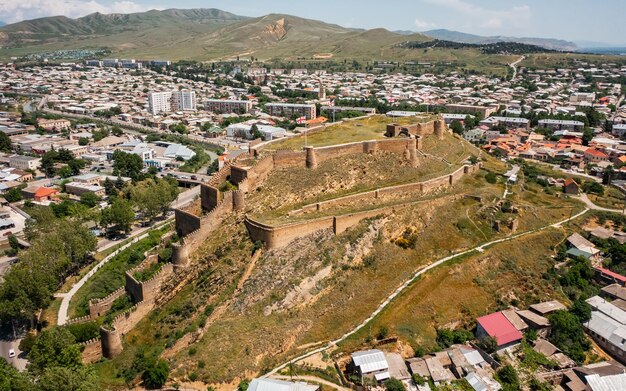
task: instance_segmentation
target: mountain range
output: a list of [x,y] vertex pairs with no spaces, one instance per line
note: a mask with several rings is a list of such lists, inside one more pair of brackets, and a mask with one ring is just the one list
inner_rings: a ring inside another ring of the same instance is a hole
[[186,58],[202,60],[252,56],[259,58],[338,57],[344,58],[378,56],[393,49],[397,44],[407,40],[424,41],[431,39],[421,34],[414,33],[408,36],[394,33],[384,29],[363,30],[346,28],[338,25],[288,15],[274,14],[253,18],[238,15],[215,9],[170,9],[161,11],[153,10],[145,12],[128,14],[107,14],[95,13],[76,19],[60,16],[42,18],[25,21],[0,27],[0,54],[52,51],[62,49],[84,49],[107,48],[115,55],[138,57],[161,57],[175,60]]
[[[390,31],[381,28],[368,30],[349,28],[316,20],[281,14],[271,14],[254,18],[237,15],[217,9],[169,9],[127,14],[107,14],[95,13],[74,19],[63,16],[48,17],[24,21],[0,27],[0,57],[46,52],[64,49],[108,49],[113,56],[138,58],[154,58],[208,60],[228,59],[238,57],[252,57],[264,60],[275,59],[321,58],[326,59],[384,59],[397,60],[416,57],[416,51],[404,48],[399,44],[409,41],[424,42],[435,39],[472,44],[480,44],[500,42],[517,42],[559,50],[576,50],[577,46],[572,42],[542,38],[486,37],[447,30],[433,30],[420,33],[409,31]],[[474,50],[470,58],[476,57],[478,51],[470,48],[465,52],[440,49],[428,49],[434,55],[423,59],[437,61],[466,61],[465,53]]]
[[496,36],[482,36],[444,29],[438,29],[421,32],[425,35],[437,39],[455,42],[473,44],[487,44],[501,42],[513,42],[531,45],[539,46],[547,49],[565,51],[574,51],[578,50],[578,46],[573,42],[558,39],[540,38],[518,37]]

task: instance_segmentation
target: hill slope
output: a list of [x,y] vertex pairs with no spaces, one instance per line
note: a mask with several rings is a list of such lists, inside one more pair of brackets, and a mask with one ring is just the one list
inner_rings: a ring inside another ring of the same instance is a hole
[[247,18],[215,9],[169,9],[164,11],[151,10],[146,12],[126,14],[106,14],[96,13],[75,19],[63,16],[47,17],[6,25],[0,28],[0,45],[6,48],[32,47],[36,50],[41,47],[48,47],[53,50],[59,47],[68,48],[82,48],[90,46],[110,46],[114,49],[119,46],[139,40],[142,45],[158,45],[174,41],[200,33],[207,33],[231,23],[246,19]]
[[545,48],[554,50],[573,51],[579,49],[575,43],[563,40],[543,38],[514,37],[498,36],[482,36],[444,29],[438,29],[422,32],[427,36],[438,39],[456,42],[474,44],[484,44],[502,42],[513,42],[539,46]]
[[335,57],[367,57],[383,53],[398,43],[406,40],[422,41],[431,39],[419,34],[407,36],[380,29],[366,31],[346,28],[336,25],[288,15],[274,14],[253,18],[239,16],[215,9],[193,9],[185,10],[172,9],[163,11],[154,10],[142,13],[105,15],[97,13],[75,19],[60,16],[36,19],[0,27],[0,44],[5,55],[13,55],[62,49],[101,48],[109,49],[115,55],[142,58],[166,57],[173,60],[187,58],[203,60],[244,56],[255,56],[263,59],[309,57],[322,53],[330,53]]

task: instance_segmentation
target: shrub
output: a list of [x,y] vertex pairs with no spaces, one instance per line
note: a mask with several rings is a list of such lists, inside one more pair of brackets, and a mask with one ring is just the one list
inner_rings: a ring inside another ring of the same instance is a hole
[[514,368],[509,364],[508,364],[497,370],[496,375],[496,379],[500,382],[502,386],[504,391],[511,391],[520,389],[520,385],[518,376]]
[[161,388],[165,383],[169,375],[169,364],[164,360],[158,360],[154,366],[151,366],[146,369],[142,377],[145,386],[150,389],[154,389]]
[[485,180],[489,183],[491,184],[495,184],[497,181],[497,176],[492,172],[488,172],[485,176]]
[[406,391],[406,388],[405,388],[403,383],[399,380],[394,378],[391,378],[385,382],[385,387],[387,391]]
[[99,326],[97,322],[87,322],[85,323],[77,323],[66,326],[70,332],[76,338],[76,342],[85,342],[91,339],[99,337]]

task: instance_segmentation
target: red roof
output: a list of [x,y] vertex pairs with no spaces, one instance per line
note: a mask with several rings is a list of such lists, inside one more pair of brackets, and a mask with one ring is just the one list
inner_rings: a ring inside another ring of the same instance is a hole
[[600,151],[593,148],[588,148],[585,152],[585,154],[587,154],[603,158],[609,157],[606,154]]
[[40,187],[37,191],[36,191],[34,196],[37,198],[41,198],[50,196],[55,194],[59,191],[53,188]]
[[574,184],[578,187],[579,186],[576,181],[571,178],[567,178],[564,183],[565,186],[569,186],[570,184]]
[[606,275],[622,282],[626,282],[626,277],[619,274],[611,271],[607,269],[599,267],[595,267],[596,270]]
[[498,312],[478,318],[477,320],[481,327],[486,331],[489,336],[494,337],[497,341],[499,347],[522,339],[523,337],[522,333],[506,318],[502,312]]

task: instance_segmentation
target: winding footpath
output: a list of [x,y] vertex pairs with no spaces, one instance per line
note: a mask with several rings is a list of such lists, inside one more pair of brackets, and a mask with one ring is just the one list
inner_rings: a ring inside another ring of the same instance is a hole
[[330,342],[326,345],[303,354],[287,362],[280,365],[264,375],[262,377],[270,377],[275,375],[290,364],[324,351],[329,349],[343,341],[363,328],[379,314],[400,294],[422,275],[435,268],[447,262],[459,257],[475,252],[482,252],[488,247],[501,243],[546,230],[552,228],[559,228],[564,224],[576,219],[588,212],[591,208],[585,208],[583,211],[562,221],[533,230],[527,231],[522,233],[488,242],[470,249],[454,254],[436,261],[425,267],[419,270],[399,287],[381,303],[377,309],[366,319],[360,324],[342,336]]

